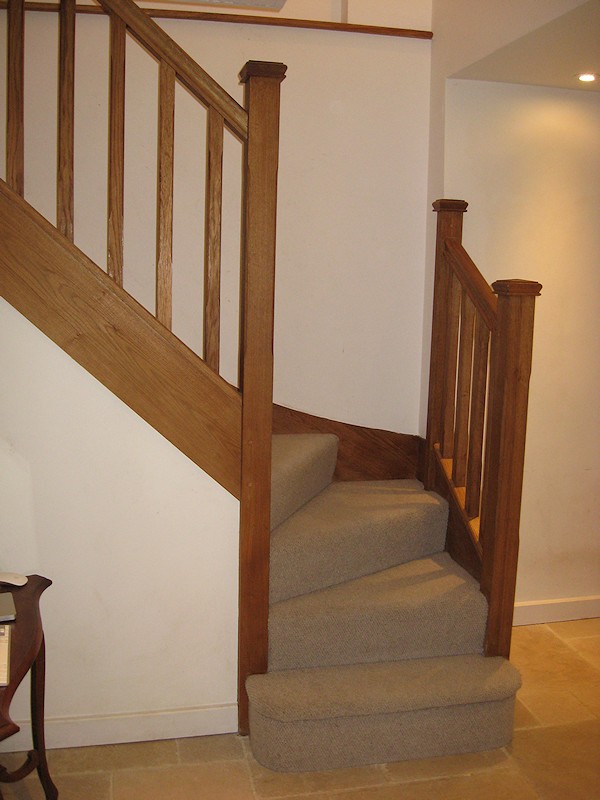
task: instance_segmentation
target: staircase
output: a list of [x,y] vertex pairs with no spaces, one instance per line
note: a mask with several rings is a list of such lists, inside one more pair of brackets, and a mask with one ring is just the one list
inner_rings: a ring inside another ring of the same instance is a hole
[[[287,69],[281,64],[248,61],[240,76],[246,88],[242,108],[131,0],[98,0],[111,22],[107,268],[101,269],[73,244],[74,0],[60,0],[59,135],[56,226],[32,209],[24,194],[24,1],[8,0],[7,139],[6,182],[0,181],[0,294],[78,362],[240,500],[239,732],[249,732],[257,759],[274,770],[317,770],[495,748],[509,742],[518,675],[508,662],[518,547],[518,532],[535,296],[542,287],[533,281],[507,280],[488,286],[461,244],[463,201],[437,200],[438,224],[427,437],[359,428],[272,405],[275,233],[280,85]],[[141,307],[123,288],[123,168],[125,41],[138,40],[159,64],[159,175],[157,183],[156,311]],[[206,109],[207,166],[203,354],[193,353],[171,333],[174,111],[176,83],[183,85]],[[232,386],[219,375],[221,204],[223,137],[228,130],[243,142],[242,243],[240,309],[239,386]]]
[[250,702],[250,737],[254,755],[265,767],[282,771],[314,771],[495,748],[509,743],[512,733],[514,698],[521,681],[517,672],[506,659],[482,656],[488,607],[477,582],[444,552],[448,512],[447,503],[414,480],[331,482],[337,458],[337,438],[328,434],[274,436],[273,449],[271,571],[268,674],[251,676],[246,683]]

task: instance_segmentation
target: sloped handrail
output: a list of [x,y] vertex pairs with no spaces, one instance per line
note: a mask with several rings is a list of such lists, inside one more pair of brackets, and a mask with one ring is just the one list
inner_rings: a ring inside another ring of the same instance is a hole
[[509,656],[516,578],[528,395],[532,355],[534,303],[542,288],[538,282],[519,280],[496,281],[490,288],[461,243],[463,215],[468,205],[460,200],[438,200],[432,205],[438,214],[425,473],[425,486],[439,489],[450,501],[450,516],[446,549],[477,578],[489,604],[485,654]]
[[143,11],[131,0],[96,0],[108,12],[112,12],[125,22],[128,28],[144,46],[152,52],[155,57],[166,62],[175,72],[177,76],[198,100],[216,109],[223,117],[227,125],[242,139],[246,139],[248,130],[247,114],[245,110],[166,33]]

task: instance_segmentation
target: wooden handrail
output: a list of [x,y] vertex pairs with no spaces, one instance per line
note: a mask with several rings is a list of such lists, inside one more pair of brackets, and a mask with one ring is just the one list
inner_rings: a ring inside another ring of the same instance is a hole
[[461,243],[457,239],[446,238],[444,246],[445,252],[449,258],[454,272],[476,309],[482,317],[490,330],[494,330],[497,311],[497,299],[490,287]]
[[499,281],[489,286],[462,245],[462,218],[468,204],[454,200],[439,200],[433,206],[438,214],[434,295],[425,477],[427,488],[437,488],[451,503],[446,549],[480,580],[481,590],[488,599],[489,607],[485,654],[509,656],[515,591],[528,393],[532,349],[534,302],[542,287],[537,282],[517,280]]
[[98,0],[99,4],[108,12],[114,12],[125,22],[128,28],[159,61],[164,61],[175,73],[180,81],[202,102],[217,109],[230,129],[243,140],[247,138],[248,126],[247,113],[238,103],[138,6],[130,0]]
[[239,393],[211,370],[191,351],[113,281],[76,247],[58,233],[57,229],[0,180],[0,294],[66,352],[199,466],[236,497],[240,496],[241,399]]
[[[433,39],[433,31],[385,26],[378,26],[338,22],[261,16],[197,11],[193,9],[143,8],[144,13],[153,18],[188,20],[207,22],[228,23],[330,31],[346,33],[353,33],[429,40]],[[57,3],[33,2],[26,2],[25,7],[26,11],[53,12],[58,10]],[[97,6],[87,5],[76,5],[76,12],[84,14],[97,14],[103,12]],[[0,0],[0,9],[7,6],[7,0]]]

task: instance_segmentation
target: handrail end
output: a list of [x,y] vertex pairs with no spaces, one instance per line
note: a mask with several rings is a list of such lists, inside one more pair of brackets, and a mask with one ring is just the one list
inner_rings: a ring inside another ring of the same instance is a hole
[[240,83],[246,83],[252,77],[259,77],[274,78],[282,81],[286,78],[287,65],[279,62],[251,61],[246,62],[239,75],[239,79]]
[[520,279],[506,279],[496,281],[492,284],[492,288],[495,293],[499,295],[528,295],[539,296],[543,287],[539,282]]
[[446,211],[466,212],[468,205],[466,201],[455,199],[439,199],[433,202],[432,207],[435,212]]

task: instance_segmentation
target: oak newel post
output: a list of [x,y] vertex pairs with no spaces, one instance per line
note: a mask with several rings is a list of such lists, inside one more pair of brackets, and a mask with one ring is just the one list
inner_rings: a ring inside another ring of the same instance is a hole
[[240,367],[240,387],[243,395],[240,530],[239,709],[239,728],[242,733],[248,730],[248,704],[244,681],[248,675],[267,671],[270,522],[274,290],[280,87],[287,68],[284,64],[251,61],[241,70],[240,79],[245,85],[245,107],[248,113],[248,136],[244,154],[244,209],[242,255],[242,289]]
[[425,467],[424,483],[426,488],[433,488],[435,476],[434,444],[438,443],[442,444],[444,437],[445,395],[448,382],[448,353],[451,343],[449,333],[450,314],[447,300],[452,292],[452,272],[446,260],[444,249],[446,239],[453,238],[460,242],[462,238],[463,215],[468,205],[464,200],[438,200],[433,203],[433,210],[438,213],[437,226],[431,350],[427,430],[427,461]]
[[531,369],[535,296],[539,295],[542,287],[538,282],[518,280],[501,280],[491,285],[498,297],[496,331],[493,337],[490,359],[490,385],[480,541],[483,548],[481,589],[488,598],[490,610],[485,645],[486,654],[509,657],[515,590],[527,413],[529,381]]

